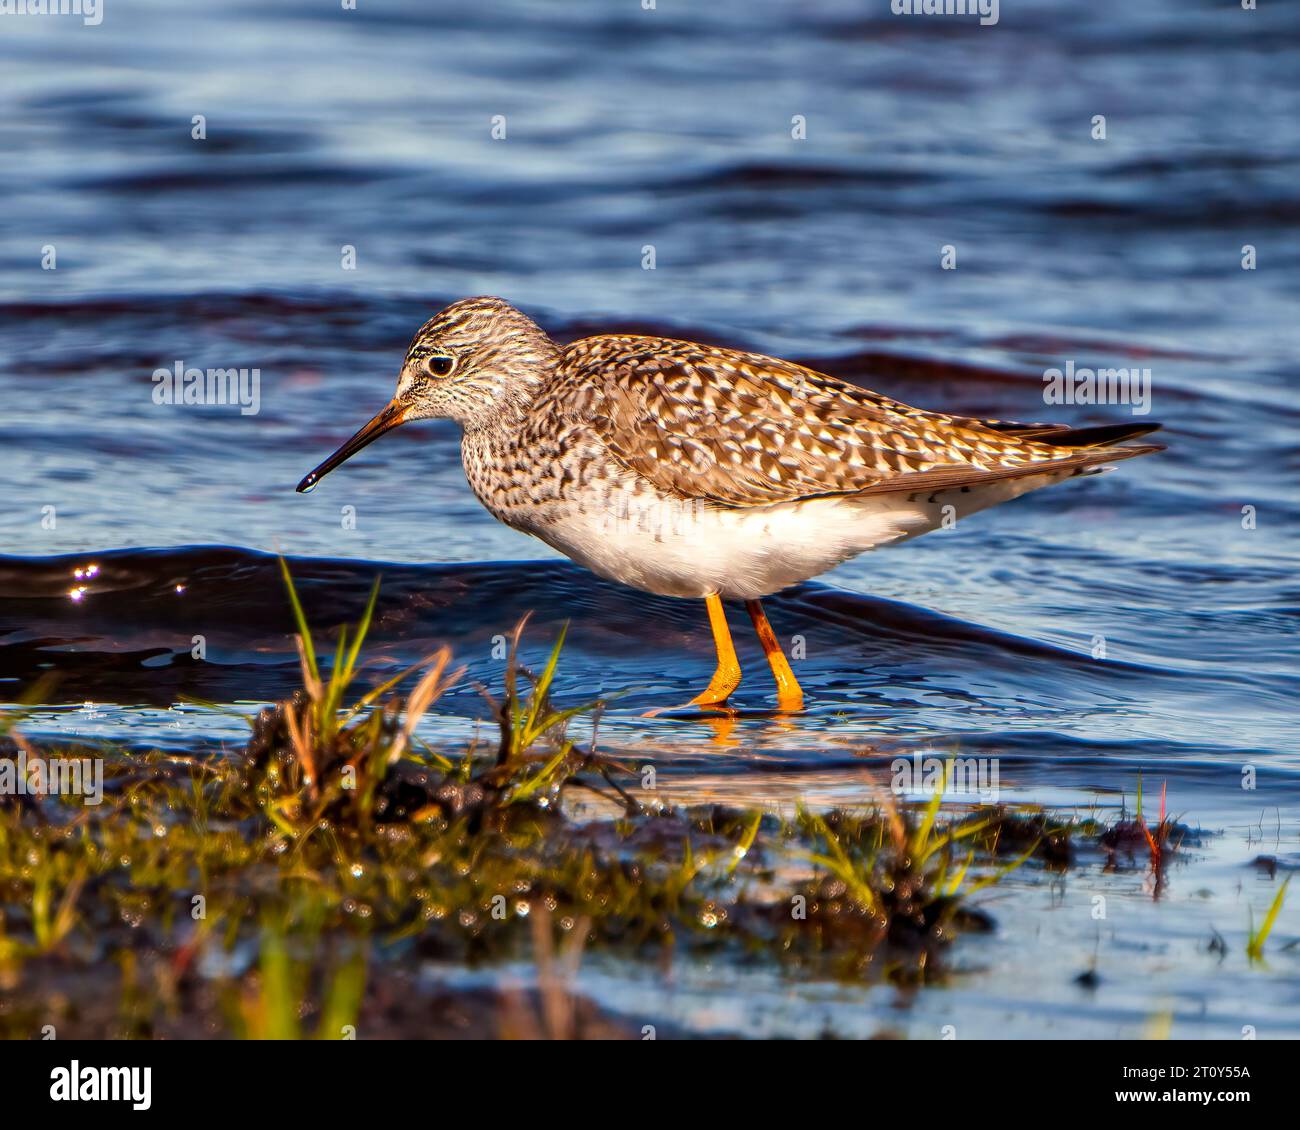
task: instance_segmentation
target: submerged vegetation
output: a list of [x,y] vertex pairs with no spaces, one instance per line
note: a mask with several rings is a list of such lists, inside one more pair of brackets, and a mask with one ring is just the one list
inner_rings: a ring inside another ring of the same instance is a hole
[[[1164,817],[1153,833],[1142,819],[1108,829],[985,805],[944,818],[938,793],[922,807],[884,800],[864,811],[776,813],[653,805],[629,769],[596,750],[599,703],[557,710],[548,695],[564,641],[561,633],[539,673],[519,659],[523,624],[514,635],[502,691],[483,690],[498,728],[494,749],[433,750],[416,733],[420,720],[463,675],[445,648],[375,687],[358,692],[362,648],[379,593],[376,586],[358,626],[341,632],[325,668],[286,571],[302,671],[302,690],[257,715],[245,750],[207,755],[63,748],[56,755],[102,759],[106,780],[102,805],[71,796],[9,797],[0,813],[0,1035],[320,1037],[435,1036],[640,1036],[660,1018],[605,1016],[570,991],[577,966],[591,952],[660,960],[721,955],[814,975],[919,986],[950,975],[949,949],[961,932],[991,930],[994,920],[969,900],[1019,866],[1065,869],[1082,834],[1114,853],[1145,843],[1158,871],[1175,845]],[[536,967],[526,987],[455,987],[422,971],[517,962]],[[575,819],[570,798],[589,796],[598,815]],[[1282,892],[1256,936],[1260,952],[1280,906]],[[13,731],[6,752],[35,750]],[[582,718],[586,744],[569,731]]]

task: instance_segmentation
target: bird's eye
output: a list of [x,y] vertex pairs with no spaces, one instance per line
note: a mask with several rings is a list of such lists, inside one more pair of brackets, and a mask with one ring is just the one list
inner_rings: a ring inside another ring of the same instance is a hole
[[426,368],[430,374],[439,377],[445,377],[451,374],[455,366],[455,360],[452,356],[444,354],[430,355],[426,363]]

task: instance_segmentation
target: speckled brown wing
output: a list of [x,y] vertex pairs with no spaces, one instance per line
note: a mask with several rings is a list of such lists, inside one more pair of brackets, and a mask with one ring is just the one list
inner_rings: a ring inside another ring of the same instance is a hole
[[812,497],[959,486],[1025,473],[1034,465],[1058,463],[1062,469],[1124,456],[1066,451],[985,427],[978,422],[920,410],[794,364],[762,356],[667,339],[614,335],[579,340],[565,350],[557,393],[571,418],[581,417],[615,459],[665,493],[734,507],[766,505]]

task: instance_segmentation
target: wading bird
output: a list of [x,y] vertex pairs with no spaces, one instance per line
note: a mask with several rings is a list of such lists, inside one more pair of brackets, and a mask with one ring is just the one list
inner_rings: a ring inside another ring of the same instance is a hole
[[933,530],[943,523],[1118,460],[1162,449],[1153,445],[1117,445],[1158,428],[1150,423],[1077,428],[970,418],[918,409],[785,360],[649,335],[601,335],[559,346],[532,320],[500,298],[476,297],[450,304],[419,329],[407,352],[392,402],[298,484],[302,492],[384,433],[412,419],[449,418],[462,425],[462,462],[471,489],[496,519],[538,538],[597,574],[658,595],[704,599],[717,650],[717,671],[691,705],[723,705],[742,679],[722,600],[744,601],[775,677],[780,710],[799,710],[804,697],[759,601],[762,597],[827,571],[859,553]]

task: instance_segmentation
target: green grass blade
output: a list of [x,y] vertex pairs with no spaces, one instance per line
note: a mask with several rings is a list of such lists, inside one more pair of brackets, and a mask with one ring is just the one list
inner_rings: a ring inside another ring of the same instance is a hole
[[971,895],[983,889],[997,884],[1010,873],[1016,870],[1032,857],[1042,840],[1035,840],[1022,855],[993,874],[985,877],[972,885],[967,894]]
[[280,555],[278,562],[286,585],[297,630],[302,640],[309,672],[314,679],[319,679],[319,671],[310,631],[285,558]]
[[957,872],[945,888],[944,893],[949,897],[955,897],[965,877],[974,858],[974,849],[971,849]]
[[531,697],[526,717],[525,733],[533,731],[538,714],[545,700],[557,666],[560,653],[564,643],[569,625],[567,621],[562,627],[544,670],[538,679]]
[[513,804],[525,800],[540,788],[555,772],[563,761],[572,750],[572,743],[566,743],[559,752],[549,760],[540,772],[520,785],[511,796],[509,803]]
[[1253,958],[1258,959],[1262,958],[1265,944],[1272,931],[1285,899],[1286,892],[1292,876],[1288,875],[1278,891],[1258,931],[1252,931],[1248,946],[1248,954]]
[[755,813],[752,821],[746,830],[744,835],[733,851],[733,857],[726,870],[726,874],[732,874],[751,849],[755,841],[762,818],[762,811]]
[[942,782],[927,805],[924,818],[914,834],[910,847],[911,853],[915,857],[923,855],[940,808],[943,796],[947,789],[954,762],[950,757],[945,762]]
[[346,658],[346,670],[350,681],[355,669],[362,645],[368,633],[376,606],[381,582],[381,578],[378,574],[373,583],[366,607],[362,617],[356,628],[356,634]]
[[343,1038],[345,1029],[354,1029],[364,994],[367,970],[365,950],[359,950],[332,976],[317,1032],[317,1038],[323,1040],[335,1040]]
[[402,681],[425,666],[427,660],[422,659],[411,665],[366,693],[348,710],[343,719],[344,722],[348,721],[363,709],[372,704],[380,697],[395,687]]
[[294,997],[292,969],[284,938],[277,930],[266,930],[263,935],[259,966],[262,980],[260,1003],[262,1007],[262,1038],[281,1040],[297,1040],[300,1034]]
[[343,660],[348,634],[348,628],[345,624],[341,629],[328,684],[325,689],[325,700],[322,706],[322,717],[318,719],[319,730],[324,735],[330,733],[337,721],[337,713],[347,686],[350,681],[343,669]]

